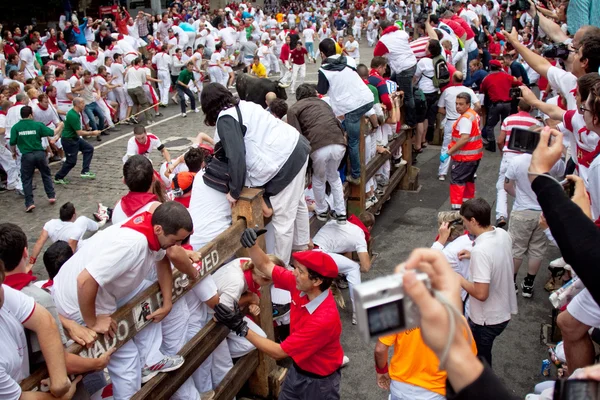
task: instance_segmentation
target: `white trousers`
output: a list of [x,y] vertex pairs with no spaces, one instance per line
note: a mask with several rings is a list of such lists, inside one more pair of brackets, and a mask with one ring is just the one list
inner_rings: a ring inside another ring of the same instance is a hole
[[501,217],[508,218],[508,209],[507,211],[508,204],[507,193],[504,188],[505,176],[509,163],[511,159],[518,155],[518,153],[503,152],[502,158],[499,170],[499,174],[498,179],[496,185],[497,192],[496,207],[496,219],[499,219]]
[[366,34],[368,45],[369,47],[373,47],[377,39],[377,31],[375,30],[370,30],[372,31],[367,30]]
[[124,120],[127,115],[127,108],[133,106],[133,102],[129,95],[128,96],[127,90],[123,87],[118,87],[113,89],[119,104],[119,120]]
[[163,105],[168,105],[169,101],[169,92],[171,85],[171,80],[170,73],[167,71],[158,70],[157,73],[157,78],[163,82],[158,83],[158,87],[160,94],[160,103],[165,104]]
[[359,27],[352,27],[353,35],[356,39],[356,40],[360,41],[361,37],[361,35],[362,29]]
[[[244,337],[237,336],[236,332],[230,332],[227,338],[227,342],[230,353],[232,358],[240,358],[254,350],[255,346],[251,343]],[[266,333],[255,323],[249,318],[245,315],[244,319],[247,323],[249,328],[254,332],[262,337],[267,338]]]
[[326,212],[328,208],[325,191],[326,182],[329,182],[334,202],[333,208],[336,213],[346,215],[346,210],[342,182],[338,170],[341,161],[345,153],[345,146],[338,144],[332,144],[323,147],[311,153],[312,165],[313,172],[312,179],[313,190],[316,204],[316,213]]
[[308,162],[308,158],[304,165],[295,177],[280,193],[270,198],[273,211],[272,223],[275,236],[275,245],[274,254],[281,258],[287,265],[290,259],[292,248],[303,249],[307,246],[310,240],[310,230],[307,205],[304,194],[305,178]]
[[282,64],[281,70],[280,74],[281,74],[280,82],[285,85],[289,85],[291,83],[292,77],[292,73],[290,70],[290,65],[288,61],[284,63],[279,60]]
[[327,252],[327,254],[331,256],[337,265],[339,273],[345,276],[348,282],[350,299],[351,299],[353,313],[355,311],[353,287],[360,284],[361,282],[360,264],[340,254]]
[[[442,143],[441,152],[442,155],[447,154],[448,150],[448,146],[452,139],[452,127],[456,120],[449,120],[445,119],[443,139]],[[438,170],[438,175],[447,175],[450,162],[450,157],[445,161],[440,163]]]
[[302,64],[300,65],[296,64],[292,64],[292,73],[291,88],[291,92],[294,93],[296,88],[300,85],[304,83],[304,81],[306,73],[306,64]]
[[[20,173],[20,169],[16,161],[12,158],[12,154],[10,150],[6,147],[0,143],[0,164],[5,171],[7,175],[7,188],[10,190],[23,190],[23,188]],[[5,138],[0,138],[3,142]]]

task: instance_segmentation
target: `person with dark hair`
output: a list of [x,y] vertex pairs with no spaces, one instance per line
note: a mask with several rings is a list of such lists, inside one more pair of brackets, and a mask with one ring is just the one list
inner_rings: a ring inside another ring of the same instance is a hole
[[270,104],[269,109],[270,113],[280,120],[284,120],[287,114],[288,110],[288,106],[286,101],[282,99],[276,98]]
[[77,156],[80,151],[83,156],[83,163],[80,177],[83,179],[95,179],[96,175],[90,171],[90,165],[93,157],[94,147],[82,138],[85,137],[99,137],[100,131],[87,131],[82,128],[81,115],[85,108],[85,103],[83,99],[77,97],[73,99],[73,107],[67,113],[61,138],[61,143],[66,156],[66,160],[58,172],[54,175],[54,183],[65,185],[70,182],[65,178],[77,163]]
[[[298,87],[297,96],[297,101],[288,111],[287,122],[298,130],[310,142],[311,148],[310,156],[313,170],[312,182],[316,205],[315,212],[319,221],[327,221],[330,217],[342,224],[346,222],[346,210],[342,183],[338,172],[338,168],[346,150],[346,142],[341,124],[330,106],[318,97],[314,85],[310,84],[303,84]],[[333,199],[333,209],[329,210],[325,193],[327,181],[329,183]]]
[[291,94],[295,94],[295,90],[298,85],[304,83],[306,72],[306,58],[311,58],[307,50],[303,45],[301,41],[297,41],[295,45],[290,52],[290,61],[292,66],[291,89]]
[[[182,356],[166,356],[158,351],[151,351],[155,346],[154,342],[161,329],[160,321],[171,312],[172,278],[171,262],[167,256],[167,249],[180,244],[193,230],[192,219],[184,206],[176,202],[168,202],[157,207],[154,213],[142,212],[125,222],[116,224],[94,236],[64,264],[54,279],[54,298],[60,314],[76,321],[101,334],[115,335],[117,323],[109,316],[123,304],[150,285],[149,276],[155,272],[158,280],[163,298],[163,306],[144,317],[148,322],[153,321],[113,354],[108,364],[115,398],[129,398],[141,388],[142,378],[146,381],[158,372],[172,371],[182,366],[184,361]],[[198,273],[189,263],[195,274],[187,270],[181,272],[190,274],[191,279],[197,279]]]
[[341,375],[340,370],[345,357],[340,341],[342,326],[334,297],[329,288],[338,274],[338,268],[332,257],[321,251],[302,251],[293,254],[293,264],[295,268],[293,272],[274,264],[267,254],[256,244],[259,235],[266,231],[248,228],[243,232],[241,240],[242,244],[248,251],[255,268],[262,274],[273,281],[275,287],[290,291],[292,296],[290,318],[293,322],[290,327],[290,335],[280,343],[276,343],[254,332],[243,319],[236,301],[232,309],[223,304],[218,304],[215,308],[215,318],[240,336],[244,337],[258,349],[276,360],[292,357],[293,363],[283,383],[279,396],[279,400],[300,399],[304,400],[321,399],[339,399]]
[[201,170],[204,164],[205,154],[203,148],[199,147],[191,147],[184,155],[184,161],[187,167],[189,172],[197,173]]
[[491,207],[483,198],[474,198],[463,203],[460,209],[460,214],[465,228],[468,232],[476,237],[475,242],[471,251],[464,250],[459,253],[459,259],[470,258],[470,281],[460,276],[461,287],[470,295],[469,322],[477,348],[477,355],[486,361],[492,367],[492,348],[495,338],[501,334],[509,323],[512,314],[517,314],[517,302],[513,284],[513,264],[511,238],[505,230],[491,226]]
[[48,247],[43,256],[43,261],[46,271],[48,274],[49,280],[41,286],[45,289],[53,284],[52,281],[57,274],[64,263],[73,256],[74,253],[71,247],[66,241],[59,240]]
[[127,160],[123,167],[124,182],[130,191],[118,201],[113,209],[112,218],[112,223],[119,223],[141,212],[149,211],[159,205],[159,200],[157,195],[150,192],[155,178],[155,173],[150,160],[142,155],[134,155]]
[[146,128],[142,125],[139,124],[134,126],[133,133],[133,137],[130,138],[127,143],[127,150],[126,154],[123,158],[123,164],[133,155],[142,155],[150,159],[150,154],[153,149],[159,150],[167,163],[171,164],[171,157],[167,149],[157,136],[151,133],[147,133]]
[[511,87],[519,85],[519,82],[515,78],[502,69],[502,63],[498,60],[492,60],[490,63],[490,72],[482,81],[480,87],[480,92],[484,94],[490,103],[485,126],[483,129],[482,135],[487,151],[496,152],[496,142],[494,132],[495,127],[499,122],[504,120],[511,112],[511,100],[510,91]]
[[414,148],[417,153],[422,152],[422,146],[427,144],[426,135],[429,127],[433,128],[435,124],[438,109],[437,105],[440,95],[440,91],[434,81],[435,75],[433,59],[440,56],[442,51],[442,47],[439,41],[434,39],[430,39],[427,49],[426,56],[422,58],[418,61],[415,73],[416,86],[423,92],[425,99],[425,106],[420,114],[417,118],[417,126],[414,144]]
[[374,50],[374,56],[387,56],[392,73],[392,79],[398,84],[398,88],[404,92],[404,103],[406,111],[405,124],[410,127],[414,127],[416,124],[415,104],[413,94],[413,78],[415,74],[417,61],[412,49],[409,44],[409,37],[407,33],[401,30],[390,21],[381,21],[381,36]]
[[[272,223],[275,235],[275,254],[284,260],[288,261],[293,247],[306,248],[309,242],[308,212],[304,194],[304,179],[310,151],[310,143],[295,128],[277,119],[259,105],[251,102],[237,100],[225,87],[217,83],[211,83],[204,87],[201,96],[201,104],[205,117],[205,123],[209,126],[216,126],[215,137],[215,157],[227,160],[228,170],[230,178],[227,187],[218,186],[232,205],[236,203],[244,186],[261,186],[265,188],[265,200],[271,204],[273,211]],[[213,185],[205,173],[202,177],[208,186]]]
[[520,154],[518,152],[508,149],[511,133],[513,128],[532,129],[543,126],[543,124],[535,118],[530,115],[531,107],[526,101],[521,99],[518,104],[518,113],[509,116],[502,122],[499,136],[496,139],[498,148],[502,153],[502,159],[499,171],[499,175],[496,187],[497,191],[496,204],[496,226],[501,228],[506,225],[508,217],[508,212],[507,208],[508,204],[507,197],[507,193],[505,189],[505,175],[511,160]]
[[336,53],[336,45],[332,38],[320,41],[319,48],[323,63],[318,73],[318,80],[317,89],[320,94],[329,96],[331,106],[335,116],[344,116],[344,127],[348,135],[351,171],[346,177],[347,181],[358,186],[360,175],[360,159],[359,152],[360,124],[361,118],[373,107],[374,98],[372,93],[357,73],[355,60]]
[[42,145],[42,137],[53,137],[53,142],[59,138],[64,126],[62,122],[53,130],[47,127],[42,123],[33,120],[33,112],[30,106],[25,106],[20,109],[21,120],[12,126],[10,134],[10,145],[14,160],[18,158],[17,147],[21,156],[21,179],[25,196],[25,212],[31,212],[35,207],[33,193],[33,176],[36,168],[39,170],[42,177],[44,188],[50,204],[54,204],[56,200],[54,188],[50,169],[47,162],[46,154]]
[[97,222],[85,216],[77,216],[75,207],[70,201],[61,206],[59,213],[59,219],[52,219],[44,224],[42,231],[31,252],[28,266],[33,267],[44,246],[48,239],[53,243],[59,241],[63,241],[67,242],[74,252],[84,244],[83,238],[87,232],[97,232],[100,228],[104,226],[108,219],[108,216],[104,216]]
[[452,158],[450,186],[450,202],[453,210],[460,209],[464,199],[472,199],[475,195],[475,175],[483,154],[483,146],[479,127],[480,119],[478,115],[471,107],[471,95],[465,91],[456,95],[456,111],[460,116],[453,125],[452,130],[452,140],[448,146],[448,152],[440,154],[440,162],[444,163],[448,158]]
[[201,111],[196,107],[195,97],[190,88],[194,83],[193,66],[193,62],[189,61],[184,68],[183,67],[177,78],[176,85],[177,93],[179,97],[179,102],[181,109],[181,116],[186,118],[186,94],[189,99],[191,103],[191,109],[197,113]]

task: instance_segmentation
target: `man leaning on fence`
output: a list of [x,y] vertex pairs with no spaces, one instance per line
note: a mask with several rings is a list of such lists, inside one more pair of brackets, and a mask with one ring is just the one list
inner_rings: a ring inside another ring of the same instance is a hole
[[258,237],[267,231],[247,228],[242,235],[241,242],[248,251],[253,263],[258,270],[273,281],[275,287],[290,291],[292,299],[290,314],[290,335],[280,344],[263,337],[249,329],[236,303],[233,310],[222,304],[215,306],[215,317],[238,335],[246,338],[258,349],[274,359],[292,358],[293,363],[283,383],[278,400],[289,400],[340,399],[341,368],[344,356],[340,341],[342,326],[335,300],[329,289],[333,281],[338,275],[338,269],[332,257],[321,251],[306,251],[293,253],[293,264],[295,268],[293,272],[274,264],[256,243]]

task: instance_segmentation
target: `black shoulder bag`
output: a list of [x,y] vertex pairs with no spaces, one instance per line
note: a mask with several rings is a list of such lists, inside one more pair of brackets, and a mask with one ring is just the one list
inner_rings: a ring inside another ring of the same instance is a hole
[[[224,149],[220,142],[216,144],[214,155],[206,162],[205,171],[203,177],[204,183],[208,186],[222,193],[229,194],[229,183],[231,179],[229,172],[227,157]],[[243,120],[238,104],[236,108],[238,119],[243,135],[246,133],[246,128],[243,124]]]

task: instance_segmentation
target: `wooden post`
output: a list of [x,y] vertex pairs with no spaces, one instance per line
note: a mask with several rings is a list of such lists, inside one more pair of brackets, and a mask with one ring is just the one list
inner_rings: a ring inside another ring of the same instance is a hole
[[[412,165],[412,147],[413,137],[416,129],[412,128],[405,131],[407,136],[405,142],[404,142],[402,151],[403,159],[407,161],[407,171],[409,171]],[[400,184],[400,188],[403,190],[410,190],[409,174],[408,173],[404,175]]]
[[[264,228],[262,208],[262,189],[253,189],[245,188],[241,194],[232,217],[234,222],[240,218],[245,218],[248,228]],[[263,397],[268,397],[270,392],[269,387],[269,376],[271,372],[275,367],[275,361],[260,351],[258,357],[258,367],[249,379],[250,390],[255,395]],[[260,312],[258,324],[266,334],[268,339],[274,340],[273,313],[270,292],[270,287],[261,287]],[[259,240],[260,247],[264,250],[265,246],[264,235]]]
[[[361,169],[360,172],[360,181],[359,185],[350,184],[350,194],[348,198],[347,209],[348,215],[353,214],[357,216],[365,210],[366,196],[365,190],[366,184],[365,144],[365,134],[369,128],[369,125],[364,117],[361,121],[359,141],[359,152]],[[349,161],[346,176],[351,176],[351,165]]]

